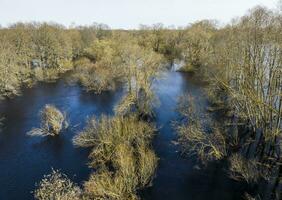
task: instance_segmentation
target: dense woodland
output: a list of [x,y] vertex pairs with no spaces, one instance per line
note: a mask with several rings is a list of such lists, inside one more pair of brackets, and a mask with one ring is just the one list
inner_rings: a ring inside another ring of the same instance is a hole
[[[93,118],[89,120],[87,126],[73,140],[75,146],[92,148],[89,165],[96,170],[81,188],[73,183],[59,171],[55,171],[43,179],[34,193],[36,199],[106,199],[110,200],[139,199],[137,192],[151,185],[157,165],[158,159],[151,145],[156,129],[153,123],[153,107],[158,103],[152,88],[153,81],[174,62],[185,62],[180,70],[188,73],[207,81],[209,86],[206,92],[210,106],[206,109],[211,115],[220,116],[218,120],[214,119],[203,122],[198,118],[193,99],[186,93],[179,98],[179,111],[185,120],[177,123],[176,128],[179,134],[179,143],[184,154],[188,156],[196,155],[204,166],[216,162],[224,162],[230,177],[247,184],[250,188],[244,199],[273,199],[278,200],[282,198],[282,121],[282,13],[262,7],[255,7],[244,16],[234,20],[224,27],[219,27],[215,21],[205,20],[194,23],[184,28],[174,29],[158,24],[147,26],[142,25],[139,30],[111,30],[107,25],[97,24],[67,28],[57,24],[45,23],[19,23],[0,29],[0,94],[2,98],[12,98],[16,95],[20,95],[22,87],[31,87],[38,81],[53,81],[59,78],[60,74],[70,70],[70,81],[79,84],[86,90],[98,93],[109,90],[114,90],[122,84],[126,86],[127,92],[115,109],[115,117],[104,116],[100,119]],[[54,120],[51,123],[48,117],[42,117],[43,122],[47,135],[57,135],[52,133]],[[63,115],[58,111],[54,111],[60,118],[59,128],[63,122]]]

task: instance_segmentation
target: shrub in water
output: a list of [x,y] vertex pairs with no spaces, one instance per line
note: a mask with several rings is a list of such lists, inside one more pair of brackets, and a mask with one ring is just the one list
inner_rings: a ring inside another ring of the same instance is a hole
[[55,106],[47,104],[40,112],[41,123],[41,127],[39,128],[35,128],[28,132],[28,135],[33,136],[49,136],[47,135],[53,136],[58,135],[61,131],[62,129],[67,128],[68,124],[66,120],[66,116],[58,109]]
[[82,194],[81,189],[70,180],[67,177],[67,176],[59,172],[60,171],[53,170],[51,174],[44,176],[44,177],[39,184],[37,189],[34,191],[34,195],[35,199],[42,200],[78,200],[82,199]]
[[260,163],[257,160],[253,159],[248,159],[237,153],[234,154],[229,157],[230,168],[229,166],[230,171],[230,175],[232,179],[239,180],[243,180],[249,183],[253,183],[258,181],[261,178],[268,179],[270,175],[268,170],[262,168]]
[[179,142],[182,148],[183,152],[189,155],[197,155],[200,160],[204,163],[215,160],[220,160],[227,155],[226,140],[224,133],[215,125],[210,125],[211,133],[207,131],[197,112],[198,112],[195,105],[195,99],[189,95],[181,97],[180,102],[178,108],[181,114],[185,117],[186,123],[176,126],[178,132],[179,138]]
[[134,116],[123,117],[121,116],[110,117],[102,116],[100,120],[93,118],[89,121],[87,127],[73,139],[75,145],[86,147],[93,147],[92,151],[90,155],[91,160],[90,165],[96,169],[97,171],[91,175],[90,179],[85,184],[85,191],[90,198],[99,199],[113,199],[117,200],[130,199],[139,199],[136,194],[137,190],[141,189],[147,186],[151,183],[157,164],[157,158],[155,154],[150,148],[150,144],[155,128],[146,122],[140,121]]

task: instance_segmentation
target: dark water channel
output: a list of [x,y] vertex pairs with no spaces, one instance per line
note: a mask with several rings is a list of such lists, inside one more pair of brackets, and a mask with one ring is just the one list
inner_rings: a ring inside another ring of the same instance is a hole
[[[69,86],[63,78],[55,83],[41,83],[30,89],[24,89],[23,95],[10,100],[0,101],[0,115],[5,117],[4,125],[0,134],[0,200],[19,200],[32,199],[31,191],[35,189],[35,183],[40,181],[44,174],[50,173],[51,168],[58,169],[65,173],[74,181],[80,184],[89,177],[90,170],[87,166],[88,150],[75,148],[71,140],[76,133],[83,128],[87,117],[94,115],[99,116],[103,114],[113,114],[113,108],[123,95],[123,89],[113,92],[106,92],[99,95],[85,92],[78,86]],[[224,171],[216,167],[206,170],[198,170],[194,168],[195,160],[181,157],[178,151],[178,147],[172,144],[176,137],[171,122],[180,118],[176,110],[178,95],[186,91],[199,98],[198,104],[202,106],[206,106],[206,100],[201,91],[202,86],[189,75],[175,72],[170,72],[154,86],[161,104],[156,110],[156,122],[161,132],[155,137],[154,147],[157,154],[160,158],[158,171],[153,186],[144,192],[143,198],[147,200],[207,200],[211,199],[222,200],[240,199],[241,191],[240,186],[226,178]],[[31,138],[25,135],[32,127],[39,127],[38,112],[45,104],[54,104],[59,108],[67,111],[71,126],[57,138]]]
[[155,151],[160,159],[156,177],[154,180],[152,187],[145,191],[144,198],[147,200],[237,200],[242,199],[243,186],[230,180],[227,176],[221,165],[213,166],[209,166],[204,170],[203,168],[200,170],[195,159],[190,158],[188,159],[183,157],[179,151],[179,147],[175,143],[177,136],[175,132],[173,122],[180,121],[182,118],[177,111],[178,96],[185,93],[192,95],[196,101],[196,108],[199,112],[200,119],[201,118],[205,117],[204,113],[208,104],[207,99],[203,92],[203,88],[205,87],[204,80],[199,80],[199,78],[194,78],[191,74],[175,72],[170,72],[165,79],[159,81],[155,88],[157,94],[161,103],[155,112],[156,114],[157,124],[160,128],[160,132],[156,137],[154,144]]

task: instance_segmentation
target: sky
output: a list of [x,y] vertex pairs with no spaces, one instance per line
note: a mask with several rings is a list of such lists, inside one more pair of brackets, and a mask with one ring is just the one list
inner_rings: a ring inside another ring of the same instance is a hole
[[278,0],[0,0],[0,25],[7,26],[12,23],[20,21],[25,22],[37,21],[38,22],[56,22],[68,26],[72,24],[81,25],[90,25],[94,22],[102,23],[106,24],[115,29],[133,29],[138,28],[140,24],[150,25],[156,23],[162,23],[167,26],[171,25],[180,26],[185,26],[196,21],[204,19],[213,19],[218,20],[223,24],[230,22],[232,18],[244,15],[249,9],[257,5],[262,5],[271,8],[275,8]]

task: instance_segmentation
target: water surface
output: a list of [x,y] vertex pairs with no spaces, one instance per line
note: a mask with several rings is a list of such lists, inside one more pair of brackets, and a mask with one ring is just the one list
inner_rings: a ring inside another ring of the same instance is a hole
[[[0,106],[0,112],[5,118],[3,130],[0,134],[0,199],[10,200],[27,199],[32,199],[31,191],[35,189],[35,183],[40,181],[44,174],[50,173],[51,168],[58,169],[65,173],[74,181],[80,184],[89,177],[90,170],[87,166],[89,151],[85,149],[75,148],[71,141],[73,137],[85,124],[86,119],[92,115],[113,114],[113,108],[123,95],[123,89],[112,92],[106,92],[99,95],[86,92],[76,85],[67,85],[64,78],[54,83],[41,83],[30,89],[24,89],[22,96],[9,100],[1,101]],[[204,110],[207,102],[202,90],[204,86],[190,75],[176,72],[170,72],[153,86],[161,103],[159,107],[155,109],[157,125],[160,129],[154,141],[154,147],[160,159],[157,173],[151,188],[144,191],[143,198],[147,200],[190,200],[222,199],[227,200],[240,199],[241,193],[240,186],[227,178],[224,171],[219,167],[212,167],[206,170],[195,169],[195,159],[181,157],[178,146],[172,144],[176,138],[176,134],[172,127],[172,122],[181,119],[176,109],[178,96],[184,93],[188,92],[197,98],[197,105]],[[31,138],[27,136],[26,132],[39,125],[38,112],[45,104],[53,104],[60,109],[67,111],[71,126],[57,138]]]
[[175,141],[177,140],[177,135],[173,127],[173,122],[178,121],[182,118],[177,111],[178,96],[184,94],[190,93],[196,100],[196,106],[199,112],[200,118],[202,114],[203,116],[208,104],[207,99],[203,92],[205,84],[200,78],[196,78],[192,75],[187,73],[169,72],[163,80],[160,80],[155,86],[155,90],[159,98],[161,104],[155,111],[157,124],[160,129],[159,133],[156,137],[154,143],[154,147],[158,156],[160,159],[156,177],[153,182],[153,186],[145,191],[144,198],[147,200],[228,200],[237,200],[241,199],[243,187],[235,182],[230,180],[221,165],[210,166],[206,169],[198,169],[196,160],[191,158],[183,157],[179,151],[179,146],[175,145]]
[[[43,175],[51,172],[51,168],[59,169],[70,177],[74,181],[80,184],[89,177],[90,170],[87,166],[88,158],[89,153],[87,149],[77,148],[74,147],[71,140],[76,133],[83,128],[88,117],[94,115],[98,116],[102,114],[113,114],[113,107],[119,100],[122,95],[122,89],[115,92],[105,92],[99,95],[85,92],[80,87],[67,84],[64,78],[55,83],[40,83],[32,88],[24,89],[23,95],[10,100],[5,100],[0,103],[0,115],[5,117],[3,130],[0,134],[0,199],[7,200],[32,199],[33,195],[31,193],[35,187],[35,183],[40,181],[43,177]],[[26,133],[33,127],[39,127],[39,122],[38,111],[43,108],[45,104],[53,104],[60,109],[66,111],[71,126],[59,136],[50,138],[32,137],[27,136]]]

